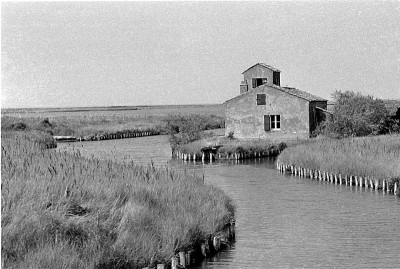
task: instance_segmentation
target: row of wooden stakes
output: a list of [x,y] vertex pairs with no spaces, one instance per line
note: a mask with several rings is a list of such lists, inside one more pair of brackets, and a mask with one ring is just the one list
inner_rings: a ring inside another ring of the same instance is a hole
[[159,133],[160,132],[148,131],[144,131],[146,132],[142,132],[122,133],[106,134],[102,135],[92,136],[81,137],[77,138],[77,141],[85,141],[92,140],[96,141],[103,140],[117,139],[130,138],[147,136],[158,135]]
[[172,156],[174,156],[178,159],[180,159],[184,161],[191,161],[195,162],[198,161],[205,162],[206,160],[211,162],[214,160],[219,160],[223,159],[228,160],[238,160],[256,158],[266,157],[270,156],[268,153],[262,152],[247,153],[239,152],[232,153],[228,154],[214,153],[206,153],[204,152],[200,154],[190,153],[184,153],[180,151],[173,151]]
[[400,190],[399,185],[397,181],[393,182],[392,180],[388,179],[376,179],[368,176],[364,177],[359,176],[347,175],[335,174],[323,171],[304,168],[296,166],[283,164],[277,162],[277,169],[282,172],[290,171],[293,175],[301,177],[307,177],[313,179],[317,179],[321,181],[327,181],[332,183],[341,185],[352,186],[370,188],[376,190],[381,189],[389,193],[393,193],[396,195],[400,195]]
[[228,245],[235,237],[235,221],[232,221],[226,225],[224,229],[216,234],[208,236],[200,246],[194,249],[187,251],[181,251],[171,258],[170,263],[159,263],[154,267],[145,267],[142,269],[149,269],[153,268],[162,269],[169,269],[190,268],[191,263],[196,261],[199,258],[203,258],[208,257],[215,254],[216,252],[220,251],[223,245]]

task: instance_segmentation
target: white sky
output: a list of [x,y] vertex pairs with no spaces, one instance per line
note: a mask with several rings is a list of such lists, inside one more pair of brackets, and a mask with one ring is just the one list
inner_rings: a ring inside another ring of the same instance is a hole
[[1,64],[2,70],[1,107],[59,107],[220,103],[239,94],[239,87],[243,71],[257,62],[263,62],[281,70],[281,86],[289,85],[329,99],[334,90],[352,90],[384,99],[400,99],[400,1],[290,2],[2,2],[1,7]]

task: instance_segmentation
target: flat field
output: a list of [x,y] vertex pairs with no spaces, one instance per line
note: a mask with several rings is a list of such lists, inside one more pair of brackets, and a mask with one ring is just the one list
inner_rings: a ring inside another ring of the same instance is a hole
[[[165,130],[165,119],[172,115],[196,115],[209,118],[218,119],[223,125],[224,119],[223,105],[218,104],[212,105],[188,105],[154,106],[116,107],[67,108],[51,108],[29,109],[8,109],[2,110],[2,129],[9,130],[10,126],[14,126],[22,122],[33,129],[50,132],[54,135],[95,136],[99,134],[109,133],[143,131],[150,130],[163,133]],[[42,124],[44,119],[48,119],[48,123]]]
[[204,105],[171,105],[149,106],[124,106],[102,107],[83,107],[61,108],[36,108],[14,109],[2,109],[1,112],[2,116],[21,117],[46,117],[50,118],[63,117],[105,117],[109,116],[128,117],[144,117],[148,116],[157,117],[161,117],[170,114],[204,114],[202,115],[214,114],[218,116],[223,116],[224,113],[222,104],[206,104]]

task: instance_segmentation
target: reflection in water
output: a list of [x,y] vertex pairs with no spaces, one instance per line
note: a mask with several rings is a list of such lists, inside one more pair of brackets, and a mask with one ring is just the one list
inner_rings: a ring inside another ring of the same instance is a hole
[[169,165],[179,170],[186,169],[204,177],[206,182],[220,187],[233,199],[237,207],[236,222],[236,242],[223,252],[199,264],[194,268],[399,268],[400,238],[400,201],[399,197],[365,189],[336,185],[329,183],[283,175],[276,170],[272,159],[215,162],[211,164],[187,163],[171,159],[171,152],[165,136],[139,138],[68,144],[60,145],[61,150],[79,149],[83,155],[89,156],[93,155],[104,159],[109,158],[121,161],[132,161],[146,165],[151,160],[158,165]]

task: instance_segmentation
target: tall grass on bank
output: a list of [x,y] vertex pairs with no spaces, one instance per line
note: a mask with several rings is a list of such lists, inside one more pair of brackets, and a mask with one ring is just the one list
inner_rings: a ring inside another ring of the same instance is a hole
[[336,140],[338,139],[318,139],[313,142],[287,148],[278,156],[278,162],[288,165],[293,165],[309,169],[314,169],[332,173],[346,175],[367,176],[379,179],[391,179],[400,178],[400,134],[394,135],[386,135],[373,137],[351,138]]
[[203,138],[205,133],[203,131],[215,129],[224,128],[225,124],[224,118],[216,115],[200,115],[196,114],[182,115],[177,115],[171,114],[167,115],[163,121],[166,126],[167,132],[170,136],[169,141],[173,150],[180,145],[184,145]]
[[84,158],[77,152],[73,154],[40,148],[37,144],[20,135],[2,134],[2,159],[1,168],[2,184],[1,193],[2,221],[2,268],[140,268],[161,261],[168,261],[177,251],[190,249],[206,236],[219,230],[234,214],[233,202],[217,188],[204,184],[202,179],[186,174],[178,174],[168,168],[156,168],[150,164],[145,167],[111,161],[103,161],[93,158]]
[[237,153],[241,153],[252,156],[255,154],[265,156],[274,156],[278,155],[281,151],[287,147],[286,143],[270,140],[262,139],[252,140],[248,140],[240,141],[242,140],[223,138],[212,141],[212,137],[211,139],[205,139],[199,140],[186,144],[176,146],[174,150],[187,154],[195,154],[201,156],[202,152],[202,148],[213,146],[221,146],[217,152],[224,157],[228,157],[230,154]]

